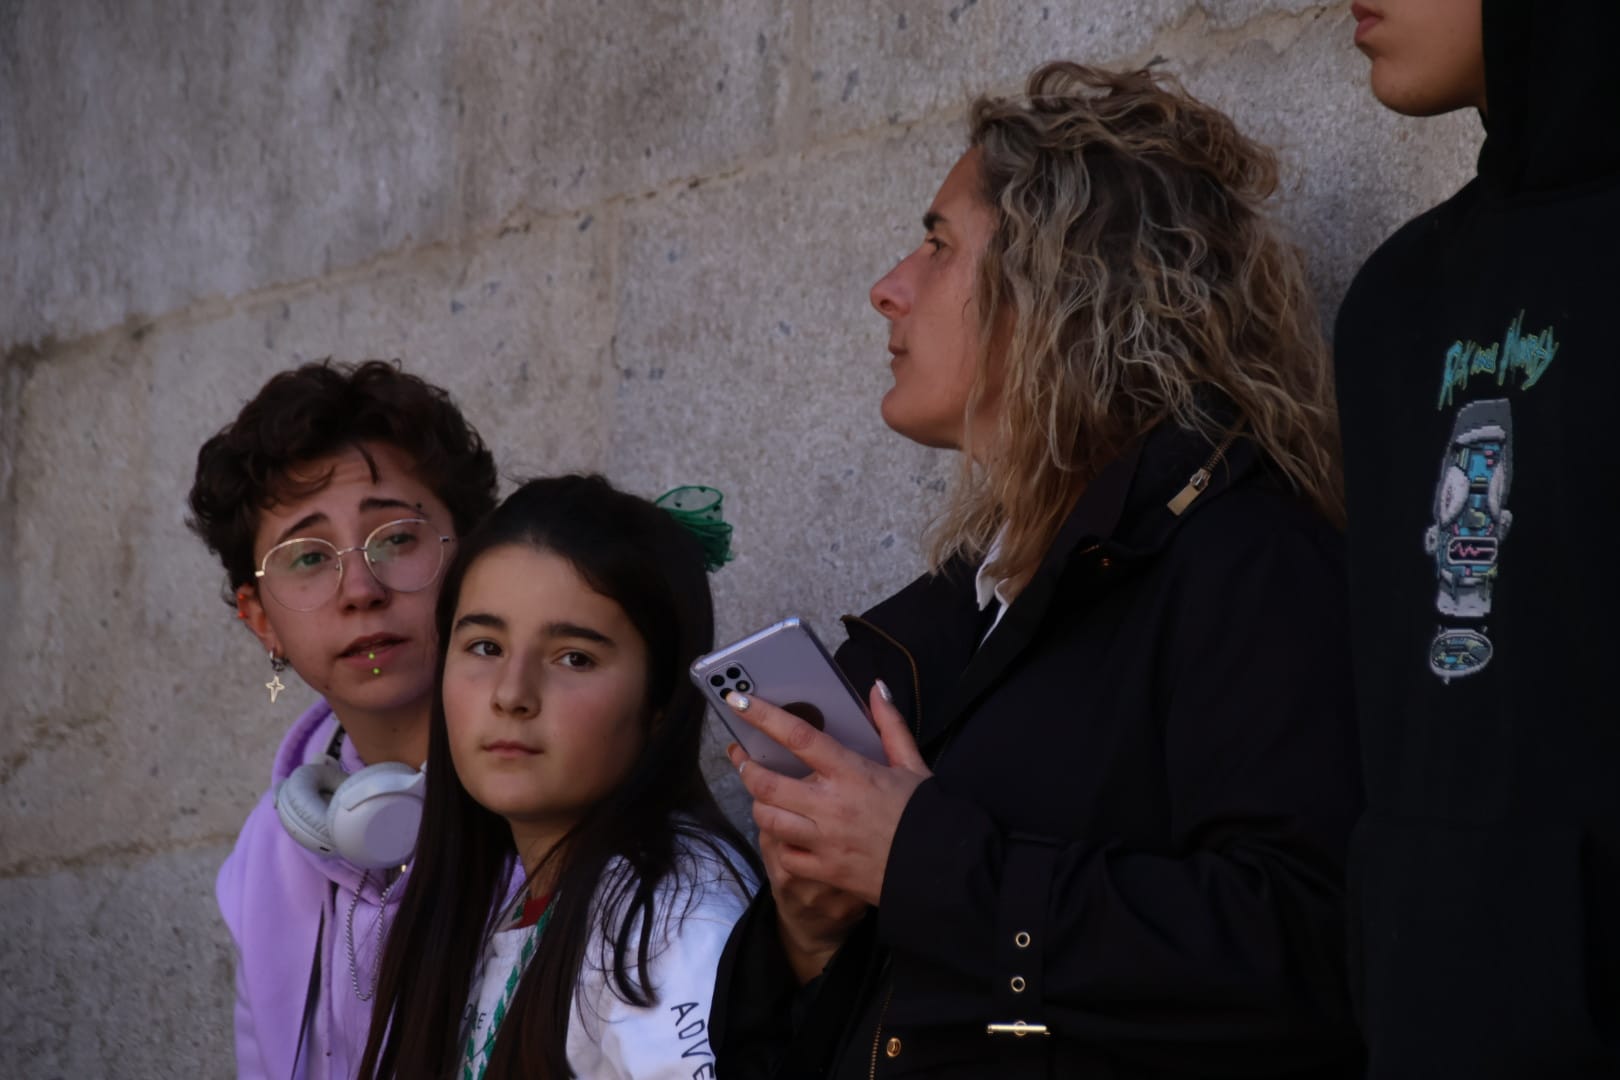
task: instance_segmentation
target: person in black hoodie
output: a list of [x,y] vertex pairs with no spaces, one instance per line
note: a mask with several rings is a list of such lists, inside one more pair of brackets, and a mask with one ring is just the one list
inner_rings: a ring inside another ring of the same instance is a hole
[[1337,378],[1346,458],[1354,659],[1369,808],[1353,842],[1354,978],[1374,1077],[1620,1077],[1620,709],[1610,677],[1620,641],[1620,587],[1598,550],[1620,527],[1610,490],[1620,412],[1620,327],[1610,323],[1620,292],[1620,66],[1610,54],[1620,35],[1620,2],[1598,0],[1370,0],[1356,6],[1358,44],[1372,60],[1372,89],[1387,106],[1417,116],[1476,107],[1487,128],[1477,176],[1452,198],[1406,225],[1368,260],[1351,287],[1336,324]]
[[1164,78],[1055,64],[1034,72],[1023,95],[975,104],[970,143],[925,214],[926,241],[872,288],[872,303],[889,322],[894,384],[882,400],[884,422],[911,440],[962,451],[962,475],[937,537],[935,570],[848,624],[838,663],[869,698],[891,764],[869,763],[768,702],[731,698],[738,715],[794,749],[816,772],[795,781],[729,750],[752,797],[771,886],[735,929],[720,971],[710,1033],[721,1078],[846,1076],[1349,1079],[1361,1062],[1345,989],[1343,865],[1361,790],[1350,698],[1335,431],[1327,358],[1299,261],[1263,212],[1277,175],[1272,156]]

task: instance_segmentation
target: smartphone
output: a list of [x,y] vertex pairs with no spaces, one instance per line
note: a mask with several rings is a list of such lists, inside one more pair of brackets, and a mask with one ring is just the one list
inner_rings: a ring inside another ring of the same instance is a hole
[[839,743],[874,761],[884,763],[887,756],[862,700],[804,620],[792,616],[692,662],[689,676],[708,699],[735,740],[756,761],[777,772],[794,777],[806,776],[811,770],[791,752],[737,716],[724,699],[732,691],[758,697],[797,716],[835,738]]

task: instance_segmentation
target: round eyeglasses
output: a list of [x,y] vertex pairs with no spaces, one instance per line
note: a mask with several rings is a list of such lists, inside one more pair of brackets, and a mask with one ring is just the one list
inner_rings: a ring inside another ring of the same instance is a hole
[[436,534],[425,519],[402,519],[385,523],[370,533],[361,545],[340,550],[327,541],[315,538],[292,538],[268,550],[255,576],[274,600],[285,608],[302,612],[318,609],[339,592],[344,570],[343,555],[360,550],[369,571],[378,583],[396,592],[418,592],[433,583],[443,566],[446,546],[453,538]]

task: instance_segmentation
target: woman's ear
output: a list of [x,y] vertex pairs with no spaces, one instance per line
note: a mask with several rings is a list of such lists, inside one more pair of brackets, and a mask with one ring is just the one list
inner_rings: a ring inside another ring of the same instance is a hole
[[268,618],[256,587],[245,583],[237,589],[235,593],[237,616],[256,637],[266,651],[278,656],[284,655],[277,635]]

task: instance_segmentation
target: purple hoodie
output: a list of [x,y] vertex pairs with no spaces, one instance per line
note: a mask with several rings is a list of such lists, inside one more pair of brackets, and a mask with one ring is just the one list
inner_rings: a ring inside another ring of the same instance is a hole
[[[349,1080],[355,1075],[370,1023],[371,1002],[359,1000],[354,983],[369,997],[373,989],[381,917],[379,872],[372,871],[354,907],[362,871],[340,859],[322,857],[301,847],[284,831],[268,790],[253,808],[217,879],[215,895],[237,949],[235,1035],[238,1076],[244,1080]],[[338,723],[328,704],[320,700],[296,721],[276,754],[271,787],[301,764],[322,759]],[[321,963],[319,994],[294,1074],[295,1060],[319,930]],[[348,739],[341,749],[342,768],[353,773],[364,765]],[[401,881],[388,893],[386,917],[390,923],[404,889]],[[352,909],[353,964],[348,943],[348,924]]]

